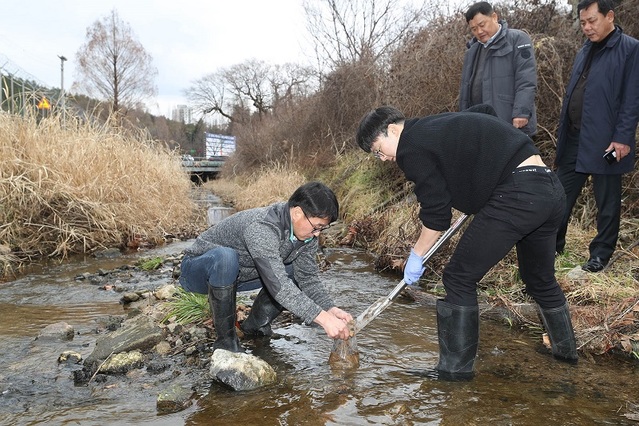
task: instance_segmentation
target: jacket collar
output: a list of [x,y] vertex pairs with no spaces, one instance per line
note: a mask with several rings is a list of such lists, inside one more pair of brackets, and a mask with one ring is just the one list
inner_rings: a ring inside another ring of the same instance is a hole
[[[615,28],[609,36],[606,42],[605,46],[601,46],[604,48],[610,48],[617,44],[621,38],[623,31],[619,25],[615,24]],[[588,38],[584,44],[584,48],[585,47],[589,49],[595,44],[592,42]]]
[[[498,24],[501,26],[497,33],[488,41],[485,47],[489,47],[498,46],[499,42],[503,40],[507,32],[508,28],[507,22],[503,20],[498,20]],[[476,44],[483,46],[485,45],[479,41],[475,36],[467,44],[468,48]]]

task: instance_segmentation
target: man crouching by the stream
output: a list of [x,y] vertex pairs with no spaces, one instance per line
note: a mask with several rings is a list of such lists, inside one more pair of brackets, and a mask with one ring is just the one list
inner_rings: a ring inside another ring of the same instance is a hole
[[199,235],[192,246],[186,249],[181,268],[180,284],[187,291],[208,295],[209,302],[217,337],[213,349],[223,349],[233,352],[244,352],[235,330],[236,312],[236,291],[262,287],[253,304],[249,316],[240,326],[243,333],[249,337],[271,336],[272,332],[270,324],[285,308],[309,325],[314,322],[322,326],[327,335],[334,339],[347,339],[349,335],[348,322],[352,321],[352,316],[336,306],[319,278],[319,268],[315,259],[318,249],[318,235],[338,218],[339,206],[335,195],[331,189],[319,182],[310,182],[299,187],[286,202],[279,202],[266,207],[255,208],[235,213]]

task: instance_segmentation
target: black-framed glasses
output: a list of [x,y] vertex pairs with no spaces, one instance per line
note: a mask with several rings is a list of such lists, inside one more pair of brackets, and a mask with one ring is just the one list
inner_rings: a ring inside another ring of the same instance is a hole
[[312,228],[312,233],[320,233],[330,228],[330,225],[318,226],[314,225],[310,220],[304,211],[302,210],[305,217]]

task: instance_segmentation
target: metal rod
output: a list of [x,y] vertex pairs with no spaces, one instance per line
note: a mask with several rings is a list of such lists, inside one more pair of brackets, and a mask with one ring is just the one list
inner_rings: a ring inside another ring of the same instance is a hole
[[[398,285],[386,296],[379,299],[357,317],[355,323],[354,335],[362,329],[388,307],[395,298],[399,295],[406,285],[405,281],[402,279]],[[453,224],[449,229],[445,231],[435,243],[422,258],[422,264],[426,263],[434,253],[458,231],[463,223],[467,220],[469,216],[463,213]]]

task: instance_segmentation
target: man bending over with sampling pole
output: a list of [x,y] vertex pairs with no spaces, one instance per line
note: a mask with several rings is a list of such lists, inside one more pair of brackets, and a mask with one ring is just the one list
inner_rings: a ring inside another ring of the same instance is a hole
[[459,242],[443,273],[446,296],[436,302],[439,345],[439,361],[436,367],[437,376],[444,380],[471,380],[479,342],[479,313],[477,295],[477,284],[491,268],[516,247],[520,275],[526,286],[526,292],[538,303],[543,323],[551,341],[553,356],[573,364],[578,358],[569,309],[563,292],[556,281],[554,268],[556,235],[565,210],[565,193],[557,177],[544,163],[530,138],[510,124],[498,119],[492,106],[479,105],[463,112],[446,113],[419,118],[406,119],[400,111],[390,106],[384,106],[367,113],[360,123],[356,137],[359,146],[383,161],[395,161],[408,180],[414,182],[414,191],[420,206],[421,233],[411,252],[404,269],[404,282],[410,285],[417,282],[425,269],[421,258],[451,224],[452,208],[474,216]]

